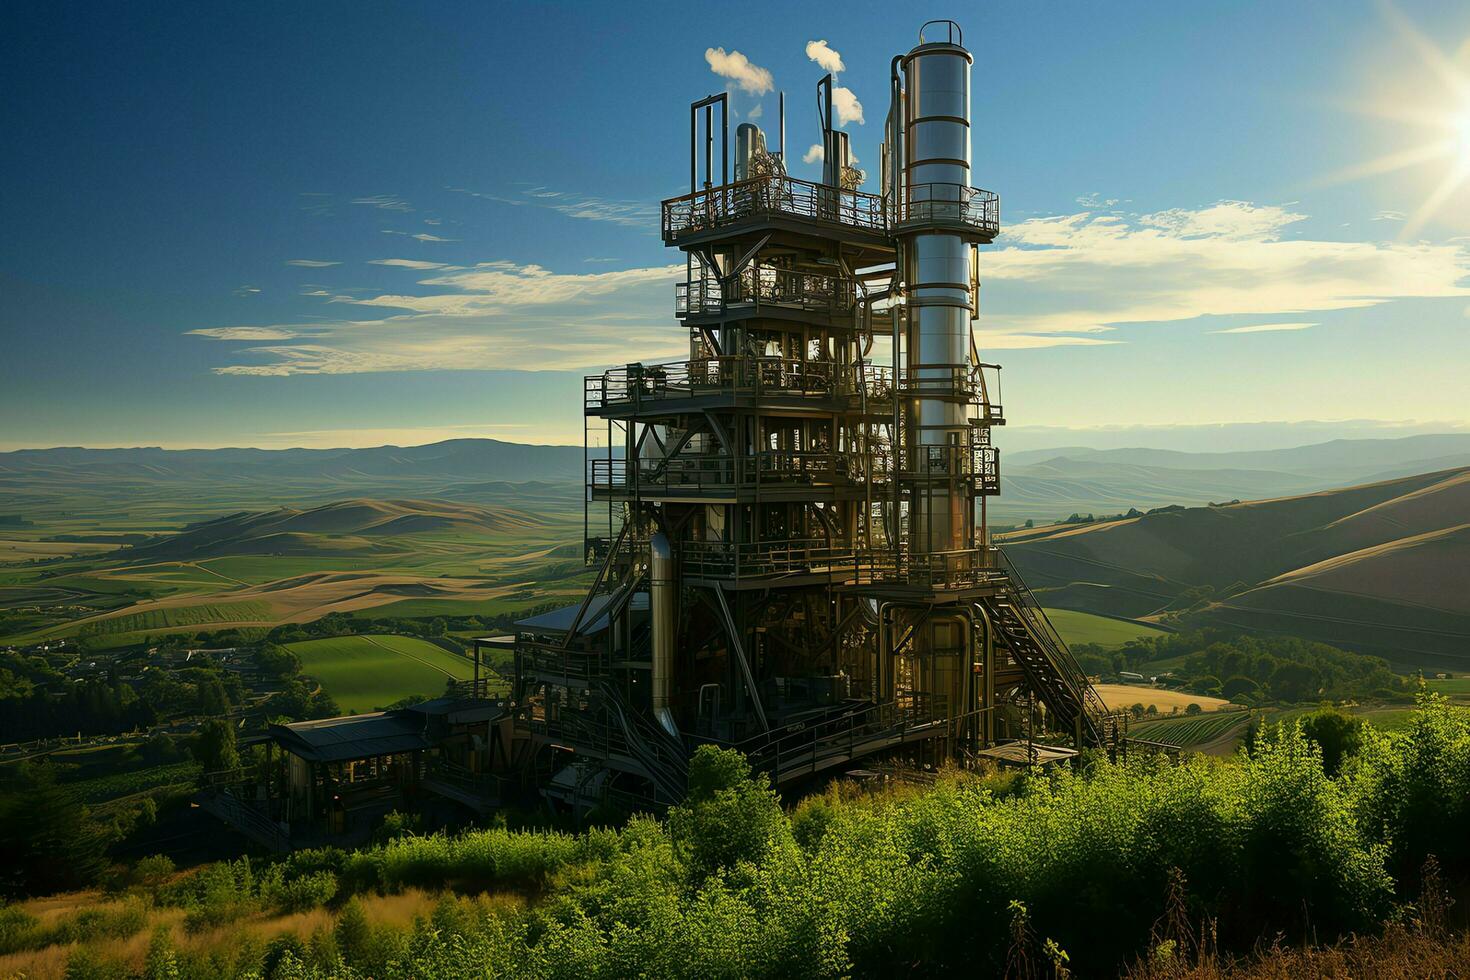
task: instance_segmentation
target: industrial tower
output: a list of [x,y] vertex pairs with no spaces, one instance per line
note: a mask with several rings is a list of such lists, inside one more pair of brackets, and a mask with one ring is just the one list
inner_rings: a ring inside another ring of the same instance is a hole
[[690,115],[690,194],[662,202],[663,241],[685,253],[687,274],[675,288],[675,314],[690,331],[687,361],[630,364],[584,379],[588,427],[587,552],[597,578],[582,603],[517,624],[513,702],[519,729],[535,743],[539,783],[549,795],[576,802],[615,796],[665,805],[681,798],[688,753],[706,741],[741,749],[779,785],[882,754],[961,759],[1044,729],[1082,745],[1100,739],[1104,707],[1012,567],[989,542],[984,502],[1000,490],[992,427],[1003,425],[998,366],[982,362],[970,327],[979,307],[978,249],[999,234],[999,198],[971,186],[970,56],[954,23],[937,20],[921,29],[918,47],[893,59],[879,194],[862,192],[844,132],[832,127],[831,75],[817,86],[823,119],[824,175],[818,184],[786,174],[784,96],[776,150],[753,123],[740,124],[731,154],[725,94],[694,102]]

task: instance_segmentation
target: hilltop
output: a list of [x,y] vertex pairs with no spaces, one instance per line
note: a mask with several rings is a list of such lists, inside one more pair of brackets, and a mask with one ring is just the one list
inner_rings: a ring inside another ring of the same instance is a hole
[[1460,468],[1293,496],[1208,507],[1168,508],[1139,517],[1037,528],[1005,536],[1006,549],[1046,604],[1151,621],[1175,620],[1193,625],[1214,623],[1286,633],[1377,652],[1397,661],[1470,661],[1470,595],[1464,588],[1465,569],[1470,566],[1470,468]]

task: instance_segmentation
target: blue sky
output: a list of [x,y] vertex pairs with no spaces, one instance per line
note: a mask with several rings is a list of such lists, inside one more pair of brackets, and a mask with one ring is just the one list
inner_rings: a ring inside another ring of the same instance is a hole
[[[1462,3],[1333,1],[1286,3],[847,4],[832,18],[829,5],[721,5],[97,4],[7,5],[1,16],[4,150],[0,157],[0,449],[54,445],[371,445],[481,435],[526,442],[580,442],[580,375],[608,364],[678,355],[686,337],[672,315],[674,262],[657,238],[657,201],[687,191],[687,103],[728,87],[738,113],[774,128],[777,89],[786,91],[792,172],[816,175],[796,157],[817,138],[809,41],[826,41],[864,118],[846,123],[861,165],[876,173],[889,62],[928,17],[955,16],[974,54],[975,183],[1000,192],[1007,235],[983,254],[982,349],[1003,363],[1009,446],[1150,444],[1222,449],[1470,427],[1470,186],[1457,184],[1419,212],[1456,166],[1470,166],[1470,134],[1435,129],[1470,107],[1470,8]],[[710,49],[739,54],[770,76],[721,77],[711,70]],[[1385,157],[1414,158],[1405,167],[1373,166]],[[1448,138],[1445,152],[1412,152]]]

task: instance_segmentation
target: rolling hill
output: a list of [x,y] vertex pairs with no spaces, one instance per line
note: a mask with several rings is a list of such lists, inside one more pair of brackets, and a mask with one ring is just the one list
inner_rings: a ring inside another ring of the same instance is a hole
[[404,546],[394,538],[431,533],[491,534],[522,533],[544,528],[548,522],[538,515],[509,508],[410,500],[390,501],[355,499],[335,502],[307,510],[283,508],[257,513],[241,513],[188,526],[177,534],[157,536],[118,555],[126,561],[157,560],[189,561],[232,555],[282,555],[349,556],[402,551]]
[[1306,494],[1213,507],[1174,508],[1134,518],[1078,525],[1057,525],[1006,535],[1005,548],[1046,605],[1151,620],[1176,618],[1186,625],[1222,624],[1294,634],[1377,652],[1401,663],[1470,662],[1470,468],[1461,468]]

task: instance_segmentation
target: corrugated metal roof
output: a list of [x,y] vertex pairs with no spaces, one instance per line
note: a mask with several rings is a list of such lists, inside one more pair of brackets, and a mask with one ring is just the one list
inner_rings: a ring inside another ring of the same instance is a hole
[[[571,626],[582,603],[578,602],[565,607],[517,621],[514,625],[528,630],[543,632],[566,632]],[[583,618],[584,626],[578,631],[582,634],[594,634],[607,627],[607,618],[603,611],[616,593],[606,593],[593,597]],[[630,599],[629,608],[636,610],[647,610],[650,606],[647,592],[636,592]]]
[[368,714],[272,726],[272,731],[285,750],[309,761],[324,762],[353,760],[429,748],[431,744],[423,732],[424,722],[422,716],[408,716],[398,713],[377,712]]

